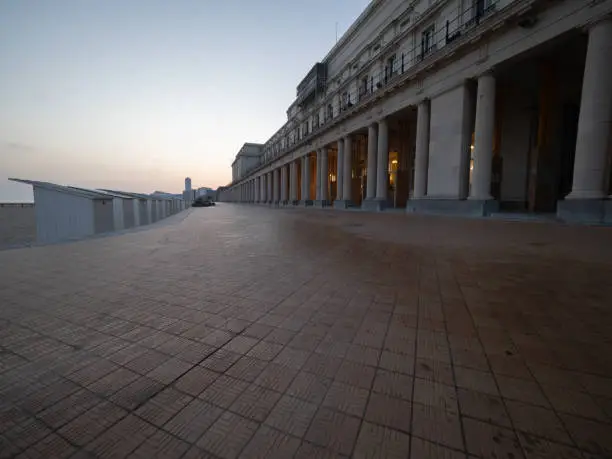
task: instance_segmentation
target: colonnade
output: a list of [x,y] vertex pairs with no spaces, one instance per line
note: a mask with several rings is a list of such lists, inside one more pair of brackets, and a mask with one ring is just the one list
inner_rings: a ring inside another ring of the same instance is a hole
[[[612,52],[612,19],[607,18],[590,26],[579,117],[572,190],[565,201],[580,201],[606,198],[608,193],[609,159],[608,149],[612,141],[612,68],[607,61]],[[250,178],[230,190],[230,200],[281,205],[305,205],[346,207],[352,204],[352,146],[356,131],[318,148]],[[493,200],[491,193],[492,168],[495,132],[496,82],[495,69],[488,69],[475,77],[476,87],[475,116],[472,120],[473,145],[460,145],[461,155],[456,174],[468,174],[468,167],[460,166],[470,164],[471,179],[462,177],[457,180],[462,191],[452,199],[485,202]],[[359,130],[360,135],[367,127],[367,177],[363,208],[380,210],[386,206],[389,183],[389,125],[387,117],[382,117]],[[432,130],[432,101],[425,98],[416,103],[416,133],[414,141],[414,172],[413,187],[409,202],[431,199],[443,199],[435,189],[431,194],[430,182],[433,175],[438,185],[442,179],[436,176],[436,165],[432,165],[430,150],[437,136],[445,137],[449,133]],[[328,160],[329,150],[332,145],[337,152],[337,163],[335,196],[330,196]],[[316,161],[315,178],[311,177],[311,161]],[[442,116],[440,107],[436,116]],[[455,107],[444,107],[451,111]],[[464,185],[470,179],[469,187]],[[436,156],[438,163],[442,157]]]

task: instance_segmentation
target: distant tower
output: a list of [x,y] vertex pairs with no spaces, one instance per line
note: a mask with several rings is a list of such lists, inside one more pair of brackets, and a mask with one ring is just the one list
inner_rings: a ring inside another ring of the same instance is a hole
[[188,177],[186,177],[185,180],[185,190],[187,191],[191,191],[191,179]]

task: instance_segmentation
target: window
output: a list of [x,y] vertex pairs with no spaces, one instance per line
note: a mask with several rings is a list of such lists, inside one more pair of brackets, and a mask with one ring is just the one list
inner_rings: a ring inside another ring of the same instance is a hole
[[396,56],[395,54],[388,58],[387,63],[388,73],[389,77],[393,76],[397,71],[396,64]]
[[347,91],[344,91],[342,95],[342,103],[343,109],[346,109],[349,102],[349,95]]
[[327,105],[327,119],[330,120],[333,118],[333,106],[331,103]]
[[362,96],[366,95],[368,92],[369,81],[369,77],[368,76],[364,76],[362,79],[360,88],[359,93]]
[[421,47],[421,57],[423,57],[429,53],[435,50],[436,47],[435,42],[435,24],[429,27],[422,32]]

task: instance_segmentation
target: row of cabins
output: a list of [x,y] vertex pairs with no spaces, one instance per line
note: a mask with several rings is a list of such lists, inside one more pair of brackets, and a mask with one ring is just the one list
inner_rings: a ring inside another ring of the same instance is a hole
[[33,186],[36,226],[36,239],[38,243],[51,243],[64,241],[151,224],[188,208],[191,203],[182,199],[103,189],[90,189],[38,181],[11,178],[13,181]]

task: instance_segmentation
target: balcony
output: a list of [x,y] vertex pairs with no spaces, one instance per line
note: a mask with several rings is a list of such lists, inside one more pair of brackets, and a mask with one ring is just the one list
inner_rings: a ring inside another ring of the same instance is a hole
[[[478,3],[476,7],[470,6],[456,15],[452,20],[448,20],[445,27],[441,27],[431,35],[427,42],[426,48],[421,42],[412,49],[405,49],[394,61],[390,70],[388,66],[378,74],[369,74],[370,80],[368,89],[362,85],[348,93],[347,101],[340,103],[339,112],[333,117],[328,111],[324,118],[324,125],[316,127],[310,132],[298,135],[297,139],[279,150],[277,154],[260,167],[264,167],[279,157],[297,148],[310,144],[313,138],[328,126],[334,126],[370,101],[375,99],[380,89],[414,76],[412,69],[415,65],[430,59],[448,44],[457,41],[465,35],[470,35],[473,30],[484,23],[498,11],[497,5],[501,0],[493,0],[489,5],[487,0],[482,3]],[[298,99],[307,100],[315,94],[325,84],[326,68],[317,67],[324,64],[317,64],[300,84],[297,89]],[[305,119],[321,108],[316,106],[312,111],[300,112]],[[334,97],[342,93],[347,88],[341,88],[329,97]],[[469,21],[462,21],[466,17],[470,17]],[[487,6],[479,9],[478,4]]]

